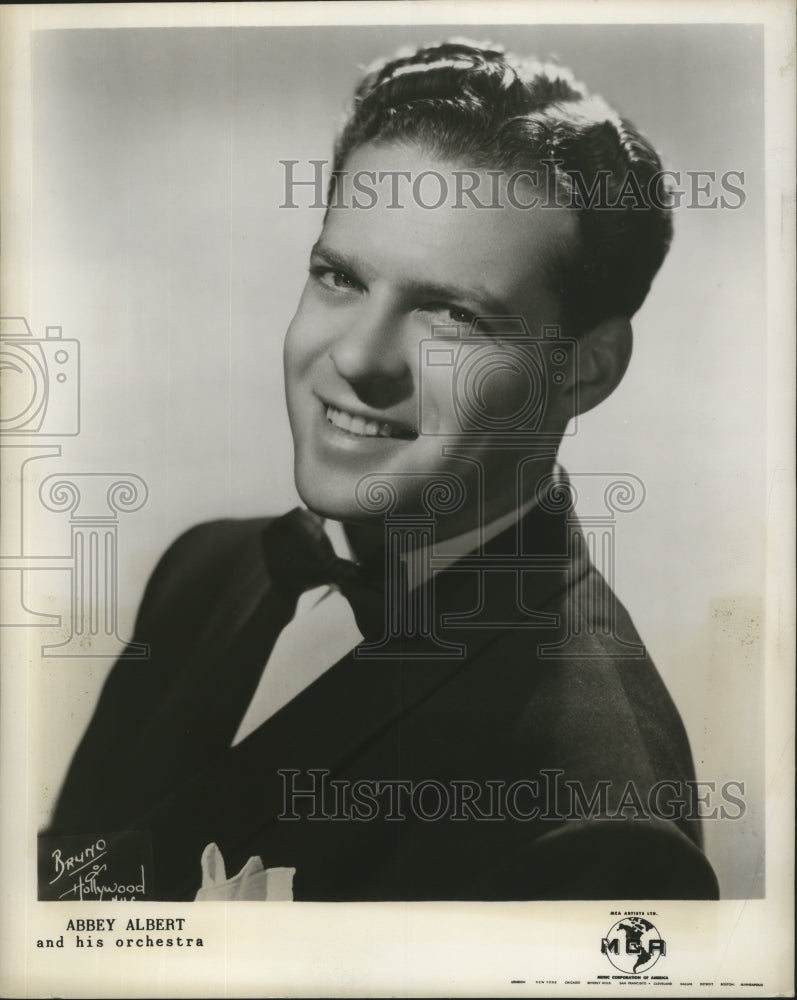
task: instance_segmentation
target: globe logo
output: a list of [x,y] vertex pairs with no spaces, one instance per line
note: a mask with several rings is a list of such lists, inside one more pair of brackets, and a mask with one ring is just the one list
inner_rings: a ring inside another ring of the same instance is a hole
[[601,944],[601,950],[617,970],[629,975],[647,972],[666,951],[666,945],[655,926],[644,918],[634,916],[624,918],[613,925]]

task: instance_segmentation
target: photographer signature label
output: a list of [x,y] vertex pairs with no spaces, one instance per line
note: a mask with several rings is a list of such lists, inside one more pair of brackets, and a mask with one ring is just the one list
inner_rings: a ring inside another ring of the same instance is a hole
[[38,838],[38,899],[50,901],[139,901],[153,898],[151,837],[149,833],[142,831],[126,831],[121,833],[94,835],[44,836]]

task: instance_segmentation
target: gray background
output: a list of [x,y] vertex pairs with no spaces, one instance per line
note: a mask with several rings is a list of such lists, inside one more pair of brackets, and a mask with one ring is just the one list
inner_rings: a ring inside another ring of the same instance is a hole
[[[82,342],[82,431],[64,443],[62,459],[41,461],[41,476],[54,471],[135,472],[150,485],[149,502],[120,526],[120,611],[122,635],[129,635],[141,591],[158,556],[178,533],[201,519],[281,512],[294,504],[290,437],[283,404],[281,342],[304,280],[308,250],[321,225],[321,211],[282,210],[282,159],[329,158],[334,126],[362,65],[403,45],[444,39],[456,30],[416,27],[113,30],[38,32],[33,43],[33,330],[39,336],[50,323]],[[725,897],[763,896],[763,729],[761,632],[765,517],[765,281],[763,191],[763,48],[760,30],[742,25],[609,26],[486,26],[466,33],[540,56],[555,55],[648,135],[673,170],[744,170],[747,201],[740,211],[678,210],[674,247],[635,323],[635,357],[624,382],[612,398],[584,419],[561,453],[569,471],[632,472],[644,481],[648,499],[618,525],[616,590],[627,605],[683,716],[701,779],[745,781],[748,812],[742,821],[706,822],[707,846]],[[39,693],[41,814],[44,819],[111,661],[41,660]],[[69,551],[65,516],[37,514],[42,545]],[[65,599],[64,574],[53,574],[39,600],[49,612]]]

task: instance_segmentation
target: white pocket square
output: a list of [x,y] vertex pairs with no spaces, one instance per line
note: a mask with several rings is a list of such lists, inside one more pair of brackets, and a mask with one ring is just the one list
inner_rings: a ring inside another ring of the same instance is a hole
[[252,855],[237,875],[227,878],[223,856],[215,843],[209,843],[203,851],[201,860],[202,874],[202,884],[195,897],[195,901],[241,900],[246,901],[293,901],[292,883],[296,868],[281,867],[265,869],[260,857]]

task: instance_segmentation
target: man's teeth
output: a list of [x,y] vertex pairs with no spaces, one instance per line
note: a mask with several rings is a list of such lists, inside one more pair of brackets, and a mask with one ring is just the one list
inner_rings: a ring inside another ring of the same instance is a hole
[[414,435],[388,422],[381,422],[374,420],[367,420],[362,417],[345,412],[328,405],[326,409],[326,419],[335,426],[353,435],[371,437],[389,437],[412,438]]

